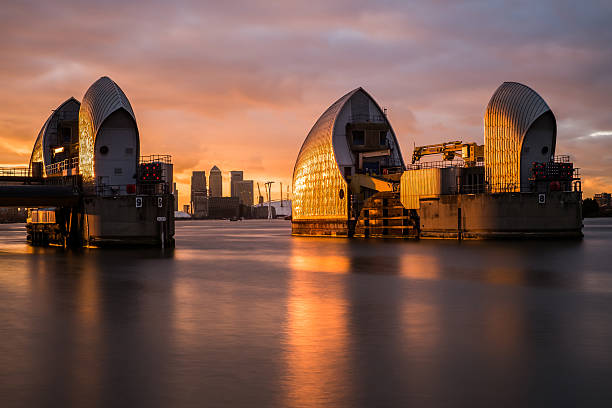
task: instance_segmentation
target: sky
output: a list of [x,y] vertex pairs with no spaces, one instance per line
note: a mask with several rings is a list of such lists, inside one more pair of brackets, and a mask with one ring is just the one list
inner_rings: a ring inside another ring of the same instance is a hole
[[503,81],[517,81],[532,87],[547,101],[558,121],[557,154],[570,154],[575,166],[581,168],[585,197],[612,188],[612,2],[548,0],[532,1],[344,1],[141,1],[6,1],[0,9],[0,166],[27,165],[37,133],[53,109],[70,96],[81,100],[88,87],[101,76],[109,76],[124,90],[134,109],[139,129],[142,154],[172,154],[181,207],[189,201],[190,172],[218,166],[225,175],[224,193],[229,194],[229,170],[244,170],[245,179],[276,182],[272,198],[279,198],[279,182],[288,187],[299,150],[310,128],[331,103],[352,89],[362,86],[386,109],[406,161],[410,159],[412,146],[455,140],[483,143],[483,115],[490,96]]

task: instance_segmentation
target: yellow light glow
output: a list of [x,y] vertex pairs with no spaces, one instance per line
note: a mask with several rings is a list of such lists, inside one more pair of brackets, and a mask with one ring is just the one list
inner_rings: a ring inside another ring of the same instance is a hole
[[312,253],[304,257],[304,248],[301,244],[293,248],[290,265],[291,275],[287,305],[286,345],[284,359],[288,374],[283,389],[284,400],[282,405],[289,407],[320,406],[338,406],[343,397],[330,391],[335,388],[335,383],[347,381],[350,363],[348,350],[349,336],[347,317],[347,305],[344,285],[340,283],[322,285],[320,274],[313,271],[331,271],[348,270],[349,258],[345,256],[326,255],[318,256]]
[[293,220],[322,219],[344,219],[347,215],[347,205],[345,195],[341,198],[339,194],[340,189],[347,190],[347,184],[340,171],[333,151],[332,136],[336,114],[343,105],[336,103],[325,112],[315,124],[309,133],[301,149],[296,162],[293,177],[293,189],[292,212]]

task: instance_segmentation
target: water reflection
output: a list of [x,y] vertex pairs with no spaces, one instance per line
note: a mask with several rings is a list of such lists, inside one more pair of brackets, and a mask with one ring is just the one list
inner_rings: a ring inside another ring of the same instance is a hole
[[0,231],[0,262],[0,393],[3,406],[72,405],[81,406],[349,406],[560,405],[612,398],[606,379],[612,375],[611,283],[606,242],[612,239],[612,229],[599,228],[582,243],[385,242],[360,240],[291,238],[286,224],[244,224],[239,228],[230,222],[201,226],[197,223],[178,229],[178,249],[170,252],[97,250],[76,253],[47,248],[27,248],[20,231]]
[[400,268],[399,273],[405,277],[415,279],[424,279],[431,280],[440,279],[441,275],[441,269],[439,263],[439,259],[431,254],[408,254],[410,255],[401,256],[400,261]]
[[[44,404],[50,397],[60,405],[94,405],[99,396],[101,381],[99,363],[103,352],[101,342],[99,283],[96,268],[84,268],[77,255],[54,248],[37,248],[27,259],[27,264],[19,278],[29,282],[31,289],[29,295],[31,299],[28,309],[20,308],[18,312],[22,319],[24,337],[20,340],[25,342],[28,352],[22,356],[30,367],[31,374],[21,379],[27,387],[40,387],[47,390],[47,394],[35,393],[24,396],[35,405]],[[45,318],[50,308],[62,314],[64,318],[60,320]],[[11,347],[20,348],[19,344],[10,344]]]
[[300,407],[309,406],[337,406],[350,395],[349,382],[345,381],[349,369],[349,358],[347,324],[347,307],[342,279],[326,280],[325,286],[317,277],[317,272],[345,273],[349,271],[350,259],[345,255],[337,253],[344,250],[344,245],[335,244],[318,251],[311,251],[313,242],[308,240],[298,239],[292,245],[290,262],[291,276],[288,289],[285,362],[287,369],[285,384],[286,398],[283,405]]
[[[570,355],[568,326],[572,320],[565,312],[551,312],[557,302],[545,292],[522,292],[517,296],[516,288],[559,289],[581,287],[582,277],[572,272],[581,268],[583,245],[574,243],[541,243],[534,248],[527,243],[433,243],[405,244],[342,240],[327,241],[299,238],[293,239],[290,262],[291,276],[287,303],[286,398],[285,405],[298,406],[343,405],[378,406],[424,404],[441,406],[474,394],[487,401],[503,400],[510,405],[521,405],[535,397],[529,391],[535,377],[547,372],[547,360],[533,366],[534,353],[542,353],[542,347],[554,350],[553,355]],[[609,325],[599,322],[607,328],[605,333],[594,333],[594,324],[582,329],[599,338],[610,338]],[[481,384],[504,383],[504,389],[486,388]],[[579,353],[589,354],[587,346]],[[563,260],[555,259],[564,254]]]
[[318,255],[314,256],[306,254],[304,255],[296,255],[291,256],[290,264],[292,271],[297,271],[337,273],[343,274],[348,272],[350,267],[349,261],[346,256],[330,255]]

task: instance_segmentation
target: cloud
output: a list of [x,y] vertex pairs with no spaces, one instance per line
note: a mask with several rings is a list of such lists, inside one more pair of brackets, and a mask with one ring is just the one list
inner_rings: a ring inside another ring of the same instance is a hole
[[269,2],[261,0],[223,2],[181,1],[53,1],[35,1],[9,3],[0,8],[0,52],[6,57],[0,65],[0,137],[19,151],[3,148],[0,161],[12,162],[29,159],[28,149],[49,112],[70,95],[80,99],[89,85],[102,75],[109,75],[122,87],[132,102],[139,124],[143,152],[173,154],[180,183],[188,183],[189,171],[220,165],[225,170],[244,168],[246,177],[289,181],[300,144],[318,117],[335,99],[357,86],[363,86],[388,110],[405,156],[409,156],[411,146],[448,140],[483,141],[482,117],[489,97],[503,80],[520,81],[534,88],[546,99],[559,121],[558,152],[572,153],[585,178],[599,177],[597,187],[612,189],[612,182],[601,174],[612,174],[608,135],[592,135],[612,129],[612,76],[611,30],[612,2],[596,1],[583,4],[568,1],[468,2],[441,0],[424,3],[395,0],[376,2],[358,0]]
[[588,136],[593,138],[606,137],[611,137],[612,135],[612,131],[597,131],[588,135]]

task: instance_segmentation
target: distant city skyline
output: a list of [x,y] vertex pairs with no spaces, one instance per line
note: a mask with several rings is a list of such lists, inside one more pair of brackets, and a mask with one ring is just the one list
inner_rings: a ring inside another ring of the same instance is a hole
[[[196,211],[197,204],[194,198],[197,195],[202,195],[206,198],[215,197],[236,197],[240,199],[240,203],[247,205],[254,205],[255,193],[254,188],[256,183],[252,180],[244,180],[244,170],[231,170],[227,172],[229,176],[229,188],[223,188],[223,170],[214,164],[209,173],[209,181],[207,186],[206,170],[197,171],[192,172],[190,187],[190,200],[189,205],[192,212]],[[287,198],[287,193],[283,193],[283,197]],[[281,196],[280,190],[278,191],[279,197]],[[225,190],[226,194],[222,194]]]
[[[173,157],[175,182],[179,191],[179,209],[189,201],[191,171],[210,169],[211,162],[223,169],[223,189],[230,192],[229,169],[243,169],[256,184],[271,180],[290,186],[294,164],[305,135],[326,107],[340,95],[361,85],[384,104],[405,158],[410,156],[412,146],[455,140],[483,143],[483,115],[490,95],[504,81],[517,81],[537,89],[556,115],[558,125],[557,154],[571,153],[582,174],[585,197],[612,190],[612,93],[611,2],[574,3],[562,1],[522,2],[509,4],[442,1],[415,6],[407,2],[367,3],[314,1],[306,3],[245,3],[241,5],[185,1],[146,7],[140,1],[108,4],[96,3],[11,3],[3,5],[0,50],[5,55],[0,78],[0,123],[0,166],[27,165],[35,136],[51,111],[70,95],[80,100],[91,80],[108,74],[129,94],[144,149],[141,154],[170,153]],[[275,188],[273,198],[281,196]]]

